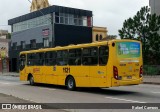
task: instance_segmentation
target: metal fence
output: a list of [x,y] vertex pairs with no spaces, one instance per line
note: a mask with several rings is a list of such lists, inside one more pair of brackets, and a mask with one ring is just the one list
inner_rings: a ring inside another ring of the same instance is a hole
[[155,76],[159,75],[160,77],[160,65],[144,65],[143,70],[143,75],[150,76]]

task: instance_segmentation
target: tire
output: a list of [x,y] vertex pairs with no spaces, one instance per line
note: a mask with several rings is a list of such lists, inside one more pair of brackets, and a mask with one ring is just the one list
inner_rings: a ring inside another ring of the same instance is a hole
[[68,90],[73,91],[75,90],[76,86],[76,85],[75,81],[73,77],[68,77],[67,80],[66,85]]
[[32,85],[32,87],[35,83],[34,84],[34,80],[33,76],[30,76],[29,81],[30,85]]

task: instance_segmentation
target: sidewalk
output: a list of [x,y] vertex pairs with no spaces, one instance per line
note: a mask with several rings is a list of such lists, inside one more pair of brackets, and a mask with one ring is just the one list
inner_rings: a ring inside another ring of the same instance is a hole
[[8,76],[19,77],[19,73],[13,72],[8,72],[4,73],[0,72],[0,76]]
[[[144,78],[143,83],[146,84],[156,84],[160,85],[160,76],[145,76],[144,74]],[[9,72],[7,73],[2,73],[4,74],[0,73],[0,76],[8,76],[19,77],[19,73]]]
[[156,84],[160,85],[160,76],[144,76],[144,78],[143,83],[146,84]]

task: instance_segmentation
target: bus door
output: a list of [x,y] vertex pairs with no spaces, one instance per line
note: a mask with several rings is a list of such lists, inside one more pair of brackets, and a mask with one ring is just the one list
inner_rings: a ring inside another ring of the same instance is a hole
[[19,63],[20,63],[19,67],[21,78],[20,76],[21,80],[23,80],[27,79],[26,76],[26,72],[25,68],[26,64],[26,55],[25,54],[21,54],[20,57]]
[[92,65],[90,67],[90,72],[91,86],[94,87],[106,87],[107,83],[107,75],[106,77],[107,72],[107,68],[106,65],[107,67],[108,55],[108,46],[100,46],[98,50],[98,48],[93,48],[91,52],[92,52]]

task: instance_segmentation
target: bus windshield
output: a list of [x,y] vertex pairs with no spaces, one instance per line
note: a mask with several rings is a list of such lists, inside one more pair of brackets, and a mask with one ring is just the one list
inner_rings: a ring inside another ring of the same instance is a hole
[[136,58],[140,57],[140,43],[136,42],[117,42],[116,45],[116,50],[117,48],[116,53],[117,51],[117,57],[120,58]]

